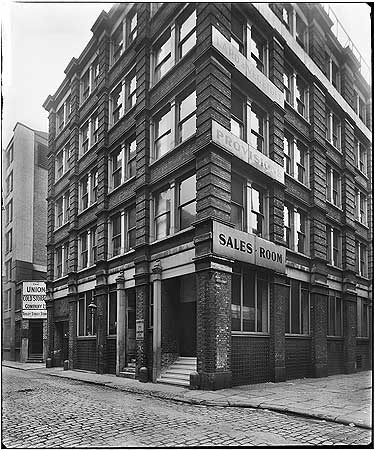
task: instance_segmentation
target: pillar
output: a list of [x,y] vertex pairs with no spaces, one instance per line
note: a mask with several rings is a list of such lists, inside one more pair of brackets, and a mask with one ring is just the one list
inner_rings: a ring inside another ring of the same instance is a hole
[[68,350],[69,368],[72,369],[74,368],[74,363],[76,350],[77,320],[77,304],[78,294],[72,293],[68,295],[69,315],[69,335]]
[[96,322],[97,326],[96,333],[96,347],[97,351],[96,372],[100,374],[105,373],[106,369],[106,349],[107,327],[107,311],[108,289],[108,285],[100,285],[95,288],[96,310]]
[[53,299],[51,298],[51,294],[48,293],[47,296],[46,304],[47,314],[47,353],[46,357],[52,359],[53,361],[54,343],[54,308]]
[[117,286],[117,324],[116,347],[116,376],[122,371],[126,364],[126,353],[127,331],[127,317],[126,319],[127,309],[125,291],[125,279],[122,273],[116,280]]
[[314,283],[311,288],[310,307],[312,312],[311,317],[312,349],[312,355],[313,377],[324,377],[328,375],[327,352],[327,308],[328,288],[325,286],[320,286]]
[[344,347],[344,367],[345,373],[352,373],[356,371],[356,335],[357,301],[356,294],[348,292],[345,292],[343,296],[343,325]]
[[159,261],[152,269],[153,275],[153,283],[152,287],[153,291],[153,346],[152,350],[153,354],[152,377],[152,380],[154,383],[160,374],[161,366],[161,277],[162,269]]
[[29,332],[29,320],[27,319],[22,319],[21,322],[21,339],[20,358],[20,362],[22,362],[23,363],[27,361],[28,357]]

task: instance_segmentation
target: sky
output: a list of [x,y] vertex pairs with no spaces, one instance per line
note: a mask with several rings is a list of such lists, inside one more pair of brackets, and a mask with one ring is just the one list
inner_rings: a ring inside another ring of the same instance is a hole
[[[91,27],[102,10],[108,11],[114,3],[104,2],[84,2],[18,3],[8,1],[2,3],[2,49],[3,53],[2,84],[3,105],[2,116],[2,147],[6,146],[11,138],[13,129],[17,121],[41,131],[48,131],[47,112],[41,107],[48,95],[53,94],[64,79],[64,71],[72,57],[78,57],[92,36]],[[363,55],[370,63],[371,41],[370,7],[363,3],[332,3],[331,6],[353,41]]]

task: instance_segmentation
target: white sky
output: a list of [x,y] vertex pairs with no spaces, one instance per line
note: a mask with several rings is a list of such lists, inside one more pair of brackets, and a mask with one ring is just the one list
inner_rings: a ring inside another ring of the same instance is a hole
[[[5,147],[10,140],[15,123],[18,121],[38,130],[48,131],[47,112],[43,109],[42,105],[49,94],[53,94],[64,79],[64,71],[72,57],[78,57],[92,36],[91,27],[102,10],[109,11],[112,3],[75,2],[71,3],[16,3],[7,1],[2,7],[2,32],[4,61],[2,72],[3,89],[2,146]],[[353,41],[365,58],[370,61],[371,39],[370,7],[364,3],[333,3],[331,5]]]

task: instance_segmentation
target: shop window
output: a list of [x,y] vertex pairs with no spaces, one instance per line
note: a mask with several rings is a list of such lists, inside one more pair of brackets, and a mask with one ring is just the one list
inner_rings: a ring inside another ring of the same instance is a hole
[[178,27],[178,58],[180,59],[184,57],[196,44],[196,11],[194,10]]
[[342,298],[332,291],[331,291],[327,301],[327,336],[337,336],[341,337],[343,334],[343,305]]
[[110,288],[108,296],[108,329],[107,331],[108,335],[116,335],[117,333],[117,294],[116,285],[111,285]]
[[178,207],[179,225],[180,230],[184,229],[192,225],[192,224],[196,219],[196,176],[195,174],[184,180],[179,183]]
[[306,212],[299,208],[289,205],[284,205],[284,239],[287,243],[287,247],[292,250],[304,254],[308,254],[308,243],[307,239],[308,235],[307,229],[308,225],[307,215]]
[[340,174],[329,165],[327,165],[326,170],[326,197],[328,201],[341,208],[341,179]]
[[269,333],[269,283],[266,277],[260,272],[256,272],[245,270],[241,270],[241,268],[236,266],[233,270],[232,277],[232,291],[231,318],[232,332],[244,332]]
[[167,236],[171,234],[171,217],[170,219],[171,211],[171,189],[167,189],[159,192],[154,196],[154,233],[155,239],[160,239]]
[[94,291],[87,291],[79,294],[79,298],[77,304],[77,322],[78,326],[77,333],[78,336],[96,336],[96,312],[94,309],[90,310],[89,306],[92,302],[96,304],[94,296]]
[[8,224],[12,222],[13,218],[13,201],[12,199],[6,204],[5,209],[5,223]]
[[285,314],[286,314],[285,321],[285,333],[289,334],[308,335],[310,332],[310,312],[309,289],[307,284],[296,280],[291,279],[289,289],[289,297],[287,298]]
[[337,267],[341,267],[342,259],[342,249],[341,247],[342,243],[340,230],[333,227],[329,225],[326,225],[326,234],[327,256],[327,262],[332,265]]
[[355,192],[355,215],[356,219],[362,223],[363,225],[367,226],[367,195],[363,191],[356,187]]
[[369,337],[369,321],[370,307],[369,300],[365,298],[358,297],[357,300],[357,337]]
[[195,90],[179,101],[178,108],[178,142],[182,142],[192,135],[196,133],[196,92]]
[[356,242],[356,252],[357,272],[360,276],[364,277],[368,277],[368,269],[367,265],[368,251],[367,247],[364,243],[357,241]]
[[341,122],[338,116],[328,109],[326,111],[326,139],[336,148],[340,151],[341,145]]
[[366,175],[367,173],[367,152],[365,147],[355,136],[354,141],[354,154],[356,166],[362,173]]
[[154,160],[158,159],[165,154],[171,150],[173,144],[171,139],[172,125],[172,116],[171,111],[169,105],[168,109],[165,109],[154,118]]

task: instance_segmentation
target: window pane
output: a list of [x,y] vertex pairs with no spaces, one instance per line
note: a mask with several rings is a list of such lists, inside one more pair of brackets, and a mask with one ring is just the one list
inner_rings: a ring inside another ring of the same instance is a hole
[[180,58],[181,58],[187,53],[195,46],[196,42],[196,32],[194,32],[187,40],[182,43],[180,53]]
[[255,316],[255,272],[244,272],[243,277],[243,331],[256,331]]
[[78,302],[78,310],[79,322],[78,335],[82,336],[85,334],[84,319],[85,306],[85,302],[84,298],[80,298]]
[[161,192],[156,196],[155,207],[155,216],[168,211],[170,210],[169,190]]
[[168,214],[164,214],[155,219],[155,229],[156,239],[159,239],[169,235],[169,212]]
[[342,336],[342,302],[341,298],[336,297],[336,327],[335,334],[338,336]]
[[242,207],[232,203],[231,206],[231,222],[234,226],[235,228],[239,230],[243,230],[243,209]]
[[194,27],[195,29],[196,23],[196,11],[194,10],[188,18],[181,24],[180,29],[180,41],[184,39],[187,35],[187,34],[191,32]]
[[309,334],[310,330],[309,329],[309,294],[308,290],[303,287],[301,287],[301,300],[302,306],[301,304],[302,310],[301,309],[302,321],[302,333],[305,334]]
[[290,292],[291,288],[289,285],[288,296],[286,300],[285,315],[285,333],[291,333],[290,314]]
[[95,319],[96,311],[91,312],[89,306],[93,299],[92,291],[87,291],[86,294],[86,335],[90,336],[96,334],[96,327],[95,325],[96,321]]
[[231,322],[232,324],[232,331],[240,331],[241,329],[241,275],[233,273],[232,276],[232,302],[231,306],[232,318]]
[[257,282],[257,332],[268,332],[268,284],[266,280],[258,279]]
[[196,177],[195,173],[194,175],[182,181],[180,185],[180,205],[188,202],[196,198]]
[[181,208],[181,221],[180,228],[183,229],[189,227],[194,221],[196,217],[196,203],[195,201]]
[[294,280],[291,280],[291,333],[295,334],[299,334],[300,332],[300,315],[299,292],[299,282]]
[[329,296],[328,303],[329,301],[328,310],[328,315],[329,319],[328,324],[328,335],[333,336],[335,335],[335,297],[331,296]]
[[196,115],[194,115],[181,124],[180,135],[180,139],[181,143],[183,141],[192,135],[195,134],[196,130]]

